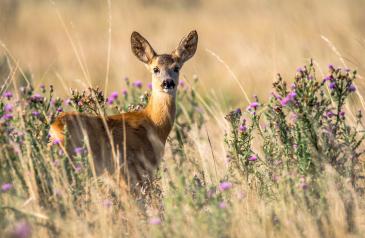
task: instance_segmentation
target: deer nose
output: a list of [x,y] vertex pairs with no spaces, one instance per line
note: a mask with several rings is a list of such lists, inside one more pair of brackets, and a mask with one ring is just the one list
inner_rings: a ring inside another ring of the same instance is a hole
[[161,84],[162,88],[167,89],[172,89],[176,87],[174,86],[176,86],[174,81],[170,78],[168,79],[163,80],[162,85]]

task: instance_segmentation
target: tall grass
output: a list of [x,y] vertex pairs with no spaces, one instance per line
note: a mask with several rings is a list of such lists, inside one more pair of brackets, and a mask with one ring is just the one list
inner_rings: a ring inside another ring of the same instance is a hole
[[[55,98],[53,87],[22,87],[14,92],[4,91],[0,100],[1,130],[1,160],[0,181],[2,188],[0,200],[1,235],[12,237],[121,237],[290,237],[341,237],[345,236],[360,237],[365,233],[363,193],[364,185],[363,179],[364,165],[361,159],[363,151],[363,130],[360,113],[356,123],[347,118],[345,110],[346,98],[357,89],[352,86],[357,73],[330,66],[328,77],[323,80],[317,78],[313,64],[299,68],[291,87],[280,77],[273,87],[273,96],[266,106],[255,97],[247,109],[237,109],[227,115],[228,121],[216,120],[217,116],[212,113],[220,110],[218,105],[212,101],[204,98],[194,88],[197,79],[181,83],[178,96],[178,107],[176,124],[169,140],[164,159],[154,179],[143,186],[143,197],[134,198],[114,175],[94,176],[87,148],[77,148],[74,156],[66,155],[57,142],[51,145],[47,142],[49,125],[62,110],[74,110],[85,113],[112,114],[127,110],[138,110],[148,101],[148,88],[139,81],[131,82],[127,79],[125,92],[114,92],[107,98],[98,88],[87,91],[73,91],[70,99]],[[330,94],[326,93],[326,87],[330,87]]]

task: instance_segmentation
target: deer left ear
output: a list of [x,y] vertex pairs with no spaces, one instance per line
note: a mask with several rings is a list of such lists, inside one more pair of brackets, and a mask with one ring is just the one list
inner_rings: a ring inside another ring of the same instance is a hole
[[133,32],[131,36],[131,48],[136,57],[141,61],[146,64],[149,64],[152,60],[153,58],[156,54],[152,47],[146,39],[137,32]]
[[193,57],[196,51],[198,42],[198,35],[196,31],[192,31],[186,36],[182,39],[178,46],[173,52],[172,54],[176,56],[179,60],[181,64],[182,64],[188,60],[192,57]]

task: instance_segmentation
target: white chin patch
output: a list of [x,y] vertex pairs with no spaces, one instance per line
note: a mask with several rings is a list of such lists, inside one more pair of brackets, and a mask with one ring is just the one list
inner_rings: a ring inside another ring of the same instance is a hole
[[165,88],[164,87],[163,92],[167,93],[171,93],[175,90],[173,89],[169,89]]

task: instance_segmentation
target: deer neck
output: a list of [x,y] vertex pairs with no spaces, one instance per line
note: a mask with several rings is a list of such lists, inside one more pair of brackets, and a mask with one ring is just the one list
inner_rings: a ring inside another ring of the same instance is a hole
[[176,110],[176,96],[165,93],[157,92],[153,90],[147,106],[145,110],[146,113],[151,122],[152,126],[156,131],[159,138],[164,145],[165,143],[174,123]]

